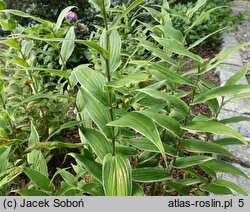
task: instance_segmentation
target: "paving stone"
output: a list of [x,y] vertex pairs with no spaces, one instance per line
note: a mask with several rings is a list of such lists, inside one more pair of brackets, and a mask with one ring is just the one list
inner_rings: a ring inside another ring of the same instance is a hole
[[[229,174],[225,173],[219,173],[218,176],[219,178],[223,178],[223,179],[231,181],[235,183],[241,187],[243,189],[249,194],[250,194],[250,180],[238,175]],[[243,171],[246,175],[250,177],[250,169],[248,168],[243,167],[240,165],[235,163],[231,164]],[[234,195],[241,195],[239,194],[233,191]]]
[[[250,139],[250,122],[245,121],[241,121],[243,122],[231,123],[227,125],[231,127],[234,129],[245,137],[249,137]],[[219,120],[225,119],[237,116],[247,116],[248,118],[248,115],[244,115],[237,112],[225,110],[222,109],[221,112],[218,117]],[[249,155],[250,157],[250,153],[249,151]]]
[[[224,84],[228,79],[239,71],[241,67],[233,65],[224,64],[222,65],[216,69],[216,74],[219,76],[221,84]],[[238,84],[247,84],[247,80],[244,76],[239,82]]]
[[243,115],[246,114],[246,115],[250,115],[250,98],[247,98],[243,99],[235,99],[227,103],[223,108],[224,110],[231,111],[239,113]]

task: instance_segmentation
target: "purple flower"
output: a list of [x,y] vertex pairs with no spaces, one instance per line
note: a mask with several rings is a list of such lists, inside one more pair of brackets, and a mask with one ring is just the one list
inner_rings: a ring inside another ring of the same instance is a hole
[[78,19],[77,14],[74,12],[70,11],[70,13],[69,11],[65,17],[65,19],[70,20],[68,21],[73,21]]

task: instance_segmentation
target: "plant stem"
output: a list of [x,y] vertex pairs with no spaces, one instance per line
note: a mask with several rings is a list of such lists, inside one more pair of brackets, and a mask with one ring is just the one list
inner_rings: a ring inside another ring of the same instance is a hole
[[[104,20],[104,24],[106,33],[106,49],[109,53],[109,31],[108,22],[106,10],[105,6],[105,2],[106,1],[102,0],[102,5],[103,9],[102,11]],[[108,95],[108,99],[109,111],[111,119],[111,121],[113,121],[115,120],[113,112],[112,99],[112,90],[109,90]],[[108,82],[112,81],[111,80],[111,76],[110,63],[109,65],[110,58],[108,57],[109,58],[105,59],[106,70],[106,74]],[[115,139],[115,128],[113,127],[111,127],[112,135],[112,155],[114,155],[116,154],[115,145],[116,140]]]
[[[200,75],[198,75],[196,79],[195,86],[196,87],[192,87],[192,94],[191,101],[190,101],[188,110],[183,124],[185,126],[188,120],[189,115],[190,115],[192,108],[192,104],[194,100],[194,99],[197,89],[200,78]],[[179,155],[180,151],[180,142],[184,135],[185,131],[183,131],[181,135],[180,136],[180,137],[177,142],[177,148],[176,146],[177,151],[176,156],[173,160],[173,164],[170,171],[170,175],[172,175],[174,169],[173,167],[175,166],[176,160]],[[198,74],[200,71],[200,67],[198,64]]]

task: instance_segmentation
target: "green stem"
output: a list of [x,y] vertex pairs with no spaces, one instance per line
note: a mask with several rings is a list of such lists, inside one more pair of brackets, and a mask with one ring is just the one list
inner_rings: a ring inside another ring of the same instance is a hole
[[[185,126],[187,124],[188,118],[191,112],[192,108],[192,104],[194,100],[198,85],[200,78],[201,75],[198,75],[196,79],[195,86],[196,87],[192,87],[192,94],[191,101],[190,101],[188,110],[185,118],[184,123],[183,125]],[[180,150],[180,142],[182,139],[184,135],[185,131],[183,131],[179,139],[178,139],[176,148],[177,150],[176,156],[173,160],[173,164],[170,171],[170,175],[172,175],[174,169],[173,167],[175,166],[176,160],[179,156]],[[198,74],[200,71],[200,66],[198,66]]]
[[[105,7],[105,3],[104,0],[102,0],[102,5],[103,9],[102,11],[104,20],[104,24],[106,33],[106,49],[109,53],[109,31],[107,15]],[[111,119],[111,121],[113,121],[115,120],[113,111],[112,100],[112,92],[111,89],[108,93],[108,99],[109,111]],[[111,80],[111,73],[110,66],[109,62],[110,60],[109,56],[106,60],[105,58],[106,70],[106,74],[108,82],[112,81]],[[112,155],[114,155],[116,154],[115,145],[116,140],[115,137],[115,128],[113,127],[111,127],[112,135]]]

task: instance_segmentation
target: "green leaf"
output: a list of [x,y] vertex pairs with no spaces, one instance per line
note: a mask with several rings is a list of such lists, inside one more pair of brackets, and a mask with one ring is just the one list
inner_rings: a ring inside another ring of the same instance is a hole
[[39,143],[39,139],[40,141],[38,133],[33,123],[31,123],[31,133],[29,138],[28,145],[29,147],[38,143]]
[[104,104],[107,105],[108,99],[108,94],[104,92],[103,91],[104,84],[106,83],[106,79],[105,78],[101,73],[94,70],[88,67],[88,65],[81,65],[75,68],[74,69],[74,73],[77,79],[80,83],[81,85],[84,89],[86,91],[94,98]]
[[188,10],[186,14],[190,20],[191,18],[195,12],[205,4],[207,0],[198,0],[195,5],[196,6],[192,7],[189,9]]
[[217,172],[222,172],[226,173],[235,174],[242,176],[248,179],[250,178],[242,171],[231,164],[221,161],[213,159],[213,160],[208,161],[202,164]]
[[58,172],[62,177],[66,183],[70,185],[77,186],[77,181],[75,177],[69,172],[64,169],[60,169],[58,168],[57,172],[58,170]]
[[225,124],[235,123],[245,121],[250,121],[250,117],[246,116],[237,116],[233,117],[221,120],[218,122]]
[[164,24],[166,25],[162,26],[164,25],[158,25],[154,28],[157,28],[161,30],[163,33],[164,31],[164,36],[168,38],[170,38],[181,44],[183,43],[184,39],[183,35],[180,31],[169,25]]
[[220,9],[224,10],[222,9],[228,6],[217,6],[219,7],[215,7],[210,9],[206,11],[201,13],[199,17],[197,18],[196,19],[189,28],[186,29],[185,32],[188,32],[195,26],[199,23],[205,18],[212,12],[218,9]]
[[2,10],[6,9],[6,3],[4,1],[0,1],[0,10]]
[[207,35],[208,36],[203,37],[196,41],[187,48],[189,50],[197,46],[205,40],[213,35],[222,31],[226,29],[228,27],[223,27],[225,28],[219,29],[217,30]]
[[109,122],[112,120],[110,112],[107,106],[104,105],[96,101],[96,99],[95,99],[86,92],[85,91],[85,95],[83,97],[86,104],[86,109],[88,113],[91,118],[95,123],[104,135],[106,135],[106,137],[111,138],[113,135],[114,137],[111,127],[107,127],[108,122]]
[[224,96],[232,94],[235,94],[240,92],[244,90],[248,90],[250,89],[250,85],[224,85],[226,86],[218,87],[211,89],[204,93],[196,97],[193,102],[192,105],[203,102],[208,100],[213,99],[217,97]]
[[132,182],[131,167],[128,159],[124,156],[120,155],[116,155],[114,156],[110,154],[109,154],[104,157],[102,176],[104,191],[106,196],[131,196],[132,192]]
[[159,48],[154,44],[145,40],[141,39],[139,39],[140,42],[142,46],[148,50],[148,51],[152,52],[153,56],[154,54],[155,56],[160,58],[166,62],[168,62],[168,63],[173,65],[177,67],[178,65],[176,61],[169,56],[168,55],[168,54]]
[[222,62],[231,54],[235,51],[236,51],[243,47],[250,45],[250,42],[246,43],[240,44],[239,45],[231,47],[223,51],[222,51],[206,65],[201,68],[201,70],[200,74],[203,74],[208,71],[216,67]]
[[186,151],[200,153],[211,153],[228,156],[230,157],[234,157],[232,154],[225,149],[219,145],[211,142],[205,141],[196,140],[190,139],[185,139],[180,142],[180,148]]
[[209,184],[201,186],[201,190],[202,189],[211,193],[219,195],[230,195],[232,194],[231,190],[223,186],[218,185],[211,183],[213,184]]
[[144,93],[145,93],[157,99],[159,99],[163,100],[167,102],[169,102],[181,112],[184,116],[186,115],[188,111],[188,107],[186,103],[180,99],[175,96],[171,95],[168,94],[154,89],[148,88],[143,88],[145,89],[140,89],[137,91]]
[[140,111],[140,113],[141,113],[154,121],[165,129],[177,136],[180,136],[182,132],[181,127],[180,129],[180,124],[174,119],[170,117],[165,114],[161,114],[150,111]]
[[237,138],[242,141],[243,144],[249,145],[248,143],[243,136],[233,129],[217,121],[213,120],[209,121],[203,121],[189,122],[186,126],[182,126],[181,128],[186,130],[198,132],[207,132],[222,135],[226,135]]
[[11,191],[19,194],[22,196],[49,196],[47,193],[39,190],[33,189],[17,189],[19,190],[15,190]]
[[86,139],[88,144],[90,144],[91,147],[98,157],[102,160],[104,159],[105,155],[112,152],[111,144],[104,135],[100,132],[94,129],[89,129],[85,128],[81,130],[82,132],[82,133]]
[[145,0],[137,0],[135,1],[131,4],[129,6],[124,12],[113,21],[110,28],[111,28],[111,31],[113,27],[114,29],[116,26],[122,18],[126,17],[129,13],[129,12],[135,8]]
[[186,157],[181,157],[177,158],[175,162],[174,167],[180,169],[185,168],[196,165],[202,164],[213,159],[212,157],[204,156],[190,156]]
[[49,140],[55,135],[59,133],[63,130],[66,129],[71,128],[80,124],[82,122],[78,121],[70,121],[65,123],[61,126],[61,127],[51,134],[50,135],[46,140],[45,142],[47,142]]
[[79,154],[73,153],[69,153],[68,155],[72,156],[77,162],[80,166],[84,167],[87,171],[101,183],[102,183],[102,165],[98,163],[93,160],[91,160],[88,158]]
[[19,42],[15,39],[8,38],[8,39],[0,41],[0,43],[2,43],[9,46],[14,48],[18,50],[21,48],[21,43]]
[[232,189],[240,194],[245,195],[243,196],[248,196],[248,193],[240,187],[234,183],[230,181],[222,179],[215,179],[213,182],[213,184],[229,188],[230,189]]
[[189,51],[181,44],[173,40],[160,38],[155,36],[151,36],[165,48],[170,51],[176,54],[177,54],[189,57],[194,60],[200,63],[201,64],[203,63],[203,59],[199,56]]
[[61,48],[60,54],[60,58],[59,63],[61,66],[62,64],[66,64],[67,61],[70,57],[74,50],[75,46],[75,41],[74,43],[75,37],[74,26],[72,26],[68,31],[65,38],[67,40],[63,41]]
[[64,8],[60,13],[57,19],[57,20],[56,24],[54,28],[54,32],[57,32],[61,26],[65,17],[69,11],[70,11],[74,8],[77,8],[74,6],[71,6]]
[[[160,153],[160,151],[154,143],[153,143],[149,140],[145,138],[137,138],[135,139],[129,139],[127,142],[134,147],[135,147],[139,149],[151,152]],[[176,149],[168,144],[162,143],[166,154],[172,156],[176,156]]]
[[222,146],[229,145],[242,145],[242,143],[239,139],[230,137],[226,138],[218,139],[212,142]]
[[3,172],[0,172],[0,188],[1,188],[5,185],[12,181],[14,179],[19,175],[23,173],[23,171],[21,167],[22,166],[16,166],[18,167],[14,167],[7,170]]
[[93,4],[93,5],[97,11],[99,10],[103,10],[103,0],[89,0],[90,3]]
[[134,182],[133,181],[132,188],[132,196],[144,196],[144,193],[140,185]]
[[17,10],[7,9],[8,10],[3,10],[0,12],[6,13],[10,13],[14,15],[19,16],[23,18],[30,18],[47,26],[50,28],[52,28],[54,24],[52,22],[36,17],[22,11]]
[[50,181],[46,176],[39,172],[33,169],[26,167],[24,167],[23,170],[26,175],[27,175],[30,180],[40,188],[43,190],[48,191],[52,191],[54,189],[54,185],[50,183]]
[[170,182],[172,181],[168,182],[167,181],[166,186],[167,186],[173,189],[182,195],[186,196],[189,195],[190,195],[190,188],[187,186],[177,182]]
[[109,63],[111,72],[115,72],[120,65],[121,63],[121,39],[119,34],[117,30],[118,29],[113,29],[110,35],[109,36]]
[[[153,76],[157,76],[156,73],[156,72],[160,72],[162,74],[167,78],[164,79],[176,82],[182,84],[189,85],[193,87],[196,86],[193,83],[180,75],[170,70],[166,67],[162,65],[158,64],[154,64],[150,65],[150,72],[151,72]],[[162,78],[161,80],[163,80]]]
[[106,83],[106,85],[111,87],[118,88],[122,87],[129,84],[136,83],[140,81],[143,81],[147,79],[148,75],[145,73],[136,73],[126,76],[123,77],[119,79],[111,81],[111,82]]
[[132,112],[125,115],[123,116],[119,119],[108,123],[108,126],[127,127],[129,127],[141,133],[145,136],[158,148],[162,155],[164,159],[165,160],[166,160],[165,151],[162,143],[160,137],[159,133],[155,125],[152,120],[145,116],[137,112]]
[[0,169],[0,173],[2,173],[7,167],[9,159],[9,155],[11,148],[10,146],[0,146],[0,165],[1,163]]
[[106,59],[108,58],[108,54],[107,50],[103,49],[101,46],[94,42],[86,40],[71,40],[63,38],[48,38],[40,37],[29,35],[20,35],[16,37],[15,36],[15,40],[17,38],[28,38],[41,41],[50,42],[60,42],[69,41],[73,41],[77,43],[82,44],[89,47],[90,48],[94,49],[98,52]]
[[29,153],[27,155],[27,161],[31,168],[37,171],[47,177],[48,177],[48,173],[47,162],[44,156],[41,151],[34,149]]
[[168,173],[164,170],[160,168],[137,168],[132,170],[132,175],[133,181],[138,182],[149,183],[154,182],[158,182],[163,181],[169,178],[169,177]]
[[138,151],[135,149],[131,147],[125,146],[116,146],[116,147],[115,149],[117,154],[128,156],[131,157],[129,156],[134,156],[138,154]]
[[158,11],[154,9],[149,7],[144,7],[144,6],[142,7],[148,11],[148,12],[152,17],[153,18],[159,23],[161,22],[161,12]]
[[226,81],[225,86],[229,85],[233,85],[238,83],[239,82],[241,78],[245,76],[250,66],[250,63],[246,65],[240,69],[237,73],[232,76]]

